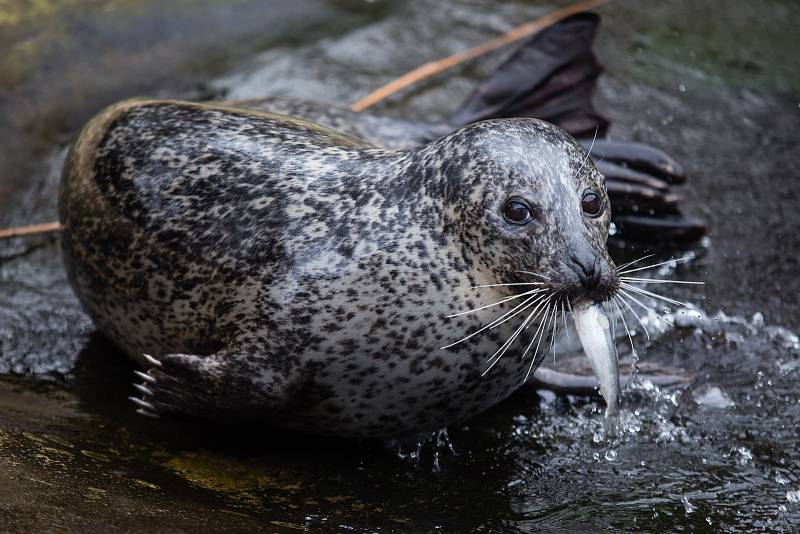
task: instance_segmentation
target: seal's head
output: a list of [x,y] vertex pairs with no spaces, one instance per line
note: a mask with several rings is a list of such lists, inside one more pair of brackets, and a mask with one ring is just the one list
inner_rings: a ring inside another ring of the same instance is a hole
[[610,206],[603,178],[585,150],[566,132],[545,122],[533,119],[506,119],[477,123],[457,133],[467,150],[460,159],[464,170],[458,187],[450,187],[451,215],[457,222],[465,252],[476,271],[487,272],[499,283],[541,281],[543,287],[559,297],[573,300],[579,297],[597,301],[607,300],[616,292],[619,282],[618,273],[606,249],[610,220]]

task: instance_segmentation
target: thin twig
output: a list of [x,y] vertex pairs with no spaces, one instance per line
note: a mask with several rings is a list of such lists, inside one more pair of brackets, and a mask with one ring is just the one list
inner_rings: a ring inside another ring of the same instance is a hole
[[517,27],[495,38],[460,53],[426,63],[414,69],[365,96],[352,104],[350,109],[355,112],[359,112],[371,107],[390,96],[422,80],[447,70],[455,66],[486,54],[522,39],[547,27],[571,15],[597,7],[611,0],[583,0],[558,9],[535,20]]
[[60,231],[64,228],[57,220],[45,223],[32,225],[28,226],[0,229],[0,239],[5,239],[15,237],[48,233]]

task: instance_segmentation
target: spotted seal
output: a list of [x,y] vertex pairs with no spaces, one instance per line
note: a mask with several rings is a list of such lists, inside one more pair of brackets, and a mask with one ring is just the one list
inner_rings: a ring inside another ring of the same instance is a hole
[[[101,332],[147,369],[136,401],[147,415],[258,420],[311,432],[344,436],[389,436],[440,428],[481,412],[516,391],[544,354],[522,353],[538,326],[555,314],[556,304],[580,297],[600,301],[614,293],[619,278],[606,249],[610,218],[603,180],[583,148],[561,129],[536,119],[502,119],[475,123],[415,149],[385,149],[300,119],[221,106],[176,101],[140,100],[115,104],[90,121],[72,147],[65,165],[59,200],[64,263],[73,289]],[[513,337],[525,338],[521,346],[505,343]]]

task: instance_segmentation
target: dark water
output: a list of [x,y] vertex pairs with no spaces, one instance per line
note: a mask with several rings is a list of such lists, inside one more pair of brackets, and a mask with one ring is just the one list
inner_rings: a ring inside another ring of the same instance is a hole
[[[632,316],[641,363],[673,367],[694,378],[689,386],[666,391],[640,380],[624,390],[621,438],[610,444],[600,439],[602,404],[591,399],[559,397],[529,389],[441,436],[398,444],[358,443],[292,435],[262,427],[202,427],[150,421],[135,417],[127,401],[131,368],[92,328],[67,286],[53,238],[0,241],[0,485],[0,526],[15,531],[310,531],[511,532],[552,531],[800,531],[800,358],[797,305],[800,290],[800,203],[797,141],[800,122],[800,66],[796,59],[800,8],[792,1],[612,3],[599,11],[605,17],[596,48],[606,68],[597,104],[614,122],[611,137],[646,141],[670,152],[691,171],[682,193],[687,211],[708,219],[712,232],[688,266],[664,269],[662,276],[705,281],[707,286],[667,287],[665,293],[693,304],[693,313],[674,316],[675,329],[654,314],[643,318],[652,339],[648,341]],[[555,3],[508,2],[299,2],[14,2],[0,5],[0,124],[0,227],[54,219],[59,164],[65,143],[88,117],[109,102],[134,95],[243,98],[279,93],[345,105],[419,63],[463,49],[544,12]],[[383,105],[381,110],[406,117],[435,119],[452,110],[499,57],[493,56],[422,84]],[[563,342],[559,358],[567,358],[568,340]]]

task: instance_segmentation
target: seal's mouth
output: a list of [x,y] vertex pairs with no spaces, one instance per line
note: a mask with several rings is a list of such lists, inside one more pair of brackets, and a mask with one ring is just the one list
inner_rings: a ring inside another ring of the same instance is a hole
[[572,302],[583,299],[599,303],[605,302],[611,299],[618,293],[620,281],[617,269],[610,258],[604,257],[597,254],[586,256],[572,255],[562,263],[559,279],[562,285],[557,290]]
[[621,321],[623,329],[617,331],[626,333],[633,349],[633,340],[625,314],[633,315],[649,338],[649,333],[637,310],[643,310],[649,314],[655,310],[644,301],[651,299],[678,306],[689,305],[639,286],[646,284],[704,284],[700,282],[669,280],[638,276],[634,273],[692,259],[694,255],[645,266],[637,266],[650,255],[616,267],[612,265],[613,273],[587,289],[583,284],[555,284],[548,276],[529,271],[515,271],[515,281],[474,286],[473,289],[504,288],[513,293],[497,301],[479,305],[474,308],[447,315],[453,318],[489,309],[498,310],[495,319],[460,339],[443,347],[447,349],[510,321],[518,321],[513,332],[487,360],[483,375],[487,374],[512,348],[517,340],[521,339],[522,361],[529,357],[530,361],[524,380],[525,382],[550,350],[555,358],[555,340],[562,328],[567,329],[567,315],[571,314],[583,349],[591,363],[607,406],[607,431],[613,432],[618,408],[619,380],[616,346],[612,329]]

